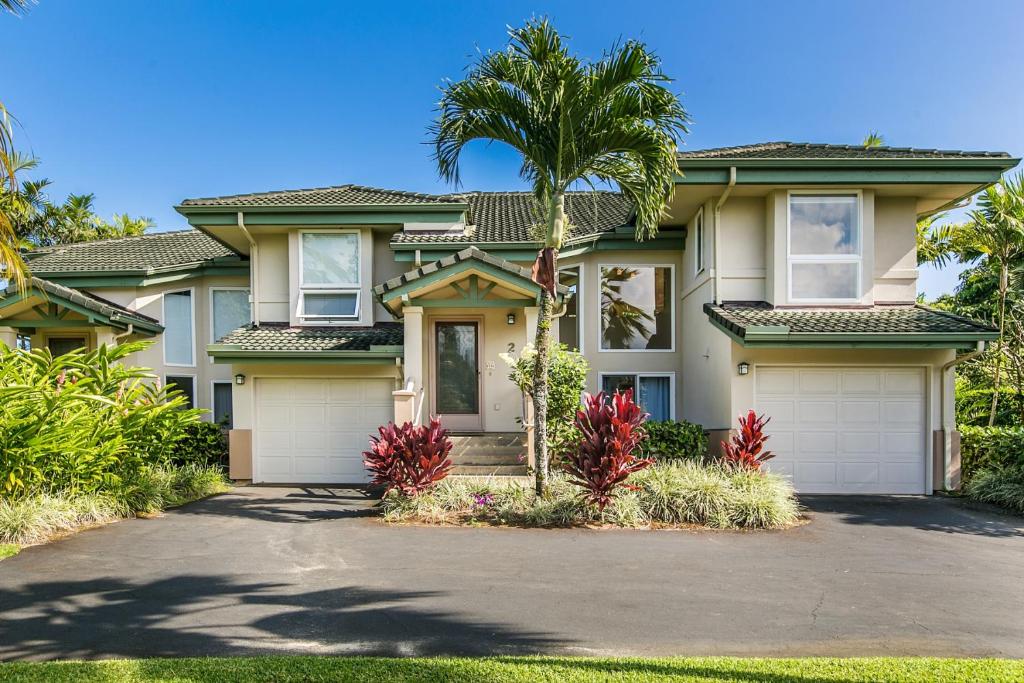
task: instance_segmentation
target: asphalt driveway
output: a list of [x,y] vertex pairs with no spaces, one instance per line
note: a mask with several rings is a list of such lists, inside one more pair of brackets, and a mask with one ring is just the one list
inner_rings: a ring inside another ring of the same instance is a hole
[[815,498],[806,500],[812,519],[806,526],[785,532],[721,532],[468,529],[384,526],[369,515],[372,503],[361,491],[342,489],[242,488],[152,519],[131,520],[88,531],[0,562],[0,659],[27,659],[254,654],[259,653],[411,655],[545,653],[552,654],[919,655],[1024,657],[1024,519],[968,509],[956,501],[939,498]]

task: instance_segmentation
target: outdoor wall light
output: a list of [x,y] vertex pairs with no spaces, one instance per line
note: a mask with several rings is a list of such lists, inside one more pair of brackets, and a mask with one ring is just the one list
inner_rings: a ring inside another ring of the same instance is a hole
[[236,374],[234,377],[235,384],[240,385],[244,385],[246,377],[244,374]]
[[516,314],[513,312],[507,314],[507,324],[510,325],[515,325],[516,323]]
[[749,363],[745,362],[740,362],[737,367],[739,375],[744,376],[749,374],[749,367],[750,369]]

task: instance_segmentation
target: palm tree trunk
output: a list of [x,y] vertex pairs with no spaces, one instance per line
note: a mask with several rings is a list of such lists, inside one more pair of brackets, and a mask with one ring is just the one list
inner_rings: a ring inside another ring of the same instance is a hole
[[999,334],[996,345],[996,364],[993,386],[993,390],[988,427],[993,426],[995,421],[1001,380],[1002,348],[1005,325],[1005,307],[1008,284],[1008,267],[1005,261],[1001,263],[999,287]]
[[[537,495],[543,494],[547,484],[549,465],[549,459],[547,435],[547,408],[551,316],[553,303],[551,294],[547,288],[542,288],[535,340],[536,358],[533,375],[533,391],[535,436],[534,440],[535,454],[535,482]],[[558,251],[563,239],[566,221],[564,206],[564,193],[553,193],[548,211],[547,231],[545,247],[551,250],[550,268],[552,272],[543,274],[537,279],[541,282],[557,282],[557,263]],[[539,259],[538,263],[542,263],[546,259]]]

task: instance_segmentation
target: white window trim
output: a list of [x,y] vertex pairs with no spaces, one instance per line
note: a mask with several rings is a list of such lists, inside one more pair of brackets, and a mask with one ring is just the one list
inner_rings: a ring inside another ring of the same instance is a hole
[[698,209],[693,218],[694,230],[694,277],[698,276],[706,270],[705,255],[705,236],[706,238],[703,206]]
[[[648,371],[640,372],[628,370],[615,371],[611,370],[607,370],[598,372],[598,391],[603,391],[604,379],[605,376],[615,376],[630,375],[636,378],[636,389],[635,394],[638,394],[639,383],[640,377],[667,377],[670,379],[669,390],[670,394],[669,399],[669,409],[670,415],[669,420],[677,421],[676,404],[676,373],[673,371]],[[634,394],[634,402],[639,397]]]
[[[578,279],[576,296],[577,302],[577,319],[578,353],[584,354],[585,323],[584,286],[584,267],[583,263],[573,263],[559,268],[559,272],[574,268],[578,270]],[[559,326],[565,318],[563,317],[559,319]]]
[[[787,299],[788,303],[811,304],[856,304],[861,302],[862,296],[864,262],[863,253],[864,236],[863,219],[863,194],[861,190],[852,190],[832,189],[828,191],[814,190],[788,190],[786,201],[786,253]],[[817,255],[792,255],[791,250],[791,200],[793,196],[855,197],[857,210],[856,227],[857,250],[855,254]],[[797,298],[793,296],[792,285],[793,281],[792,270],[795,263],[823,264],[828,263],[849,263],[856,264],[856,290],[858,296],[851,298]]]
[[165,390],[169,386],[168,377],[188,378],[191,379],[193,403],[192,408],[200,408],[199,404],[199,399],[197,383],[197,375],[193,374],[179,373],[167,373],[165,372],[163,376],[163,385]]
[[[331,229],[302,229],[298,231],[298,272],[297,276],[298,286],[298,295],[296,316],[302,323],[314,323],[326,325],[351,323],[361,319],[363,260],[362,230],[356,229]],[[304,284],[303,239],[304,234],[319,234],[354,234],[357,238],[357,275],[355,283]],[[355,303],[354,314],[342,316],[328,316],[306,315],[304,309],[304,296],[307,291],[322,294],[355,294]]]
[[[210,380],[210,397],[209,421],[214,422],[216,417],[215,410],[216,407],[215,402],[215,387],[219,384],[226,384],[233,387],[233,380]],[[232,413],[233,411],[233,404],[232,406]]]
[[197,335],[196,324],[196,294],[195,287],[179,289],[166,291],[161,294],[161,322],[166,328],[166,314],[165,299],[166,295],[171,294],[188,291],[190,293],[191,311],[191,326],[192,364],[187,364],[173,363],[168,361],[166,355],[167,345],[161,334],[161,342],[164,365],[168,367],[176,367],[193,368],[197,367],[197,356],[196,339]]
[[599,353],[674,353],[676,349],[676,302],[675,265],[670,263],[610,263],[598,262],[597,267],[597,280],[599,284],[604,268],[626,268],[657,267],[668,268],[670,272],[670,289],[669,293],[671,345],[668,349],[607,349],[603,347],[603,338],[601,308],[601,294],[600,289],[597,290],[595,315],[597,334],[597,349]]

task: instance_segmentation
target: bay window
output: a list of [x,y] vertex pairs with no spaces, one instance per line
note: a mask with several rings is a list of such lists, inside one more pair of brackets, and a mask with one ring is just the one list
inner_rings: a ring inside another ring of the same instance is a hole
[[788,244],[789,300],[795,302],[857,302],[860,297],[862,270],[860,200],[859,194],[816,194],[790,193],[788,205]]
[[672,286],[673,272],[670,266],[637,265],[633,266],[600,266],[600,302],[601,350],[655,350],[665,351],[673,349],[673,305]]
[[332,322],[358,319],[360,298],[360,236],[358,231],[333,231],[304,231],[299,233],[299,318],[309,322]]

